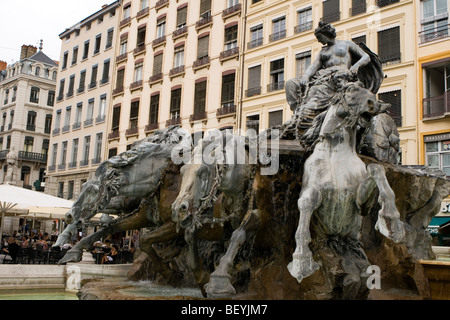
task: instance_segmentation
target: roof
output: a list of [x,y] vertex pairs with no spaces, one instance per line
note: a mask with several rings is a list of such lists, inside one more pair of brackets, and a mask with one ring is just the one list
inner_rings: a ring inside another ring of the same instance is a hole
[[30,57],[28,59],[36,61],[55,66],[58,66],[58,64],[41,51],[37,52],[37,53]]

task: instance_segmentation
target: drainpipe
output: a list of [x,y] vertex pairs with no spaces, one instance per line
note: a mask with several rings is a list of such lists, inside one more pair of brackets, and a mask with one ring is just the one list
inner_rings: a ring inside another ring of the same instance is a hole
[[241,56],[240,77],[239,81],[240,83],[240,95],[238,103],[237,118],[237,131],[239,135],[241,134],[242,124],[242,116],[243,112],[242,108],[243,104],[244,86],[243,84],[244,78],[244,72],[245,54],[246,36],[247,14],[247,9],[248,5],[247,4],[248,0],[244,0],[244,8],[242,28],[243,31]]

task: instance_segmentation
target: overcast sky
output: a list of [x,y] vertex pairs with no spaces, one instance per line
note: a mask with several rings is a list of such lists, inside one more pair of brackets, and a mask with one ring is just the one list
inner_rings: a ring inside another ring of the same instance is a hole
[[44,45],[43,52],[52,59],[59,61],[60,57],[61,40],[59,38],[59,34],[95,12],[100,11],[103,4],[110,4],[114,2],[113,0],[0,0],[1,9],[0,26],[0,59],[10,64],[19,60],[21,47],[24,44],[29,45],[33,45],[39,48],[39,43],[42,38]]

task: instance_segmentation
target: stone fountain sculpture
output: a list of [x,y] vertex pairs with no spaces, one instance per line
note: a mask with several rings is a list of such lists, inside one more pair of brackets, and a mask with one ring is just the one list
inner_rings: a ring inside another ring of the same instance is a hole
[[[400,146],[398,132],[388,113],[389,105],[376,99],[376,94],[384,77],[379,58],[365,46],[337,40],[333,26],[321,22],[315,32],[317,39],[325,45],[316,59],[301,78],[288,81],[286,87],[287,100],[294,112],[293,118],[281,126],[270,129],[259,136],[271,137],[268,144],[260,144],[265,139],[237,136],[230,132],[210,131],[195,147],[188,134],[177,127],[160,130],[137,144],[130,150],[104,162],[97,171],[95,177],[86,183],[81,194],[68,214],[69,226],[58,239],[57,246],[67,241],[68,235],[99,211],[118,216],[106,220],[102,229],[78,243],[61,262],[80,261],[83,248],[87,250],[97,240],[111,233],[146,227],[152,230],[141,238],[142,254],[137,258],[129,274],[130,279],[137,280],[150,277],[161,283],[176,286],[198,286],[205,296],[269,299],[366,299],[372,287],[368,281],[374,266],[379,269],[383,288],[412,289],[421,293],[426,292],[426,283],[417,260],[432,258],[431,239],[425,228],[439,209],[442,199],[450,193],[450,182],[439,174],[415,170],[396,165]],[[267,170],[267,158],[278,165],[276,171]],[[282,146],[288,139],[297,148],[293,151]]]

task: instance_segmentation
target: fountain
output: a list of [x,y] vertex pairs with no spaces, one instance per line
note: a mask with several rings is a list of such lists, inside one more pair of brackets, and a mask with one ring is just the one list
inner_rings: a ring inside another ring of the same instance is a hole
[[[373,290],[405,290],[426,297],[428,288],[420,260],[432,259],[431,238],[426,229],[433,216],[438,212],[442,199],[450,193],[450,181],[440,174],[398,165],[399,137],[394,123],[388,114],[389,106],[376,98],[383,76],[380,60],[364,45],[358,46],[352,42],[336,40],[334,27],[320,22],[315,35],[325,46],[302,78],[289,80],[286,87],[287,100],[295,114],[287,123],[256,135],[238,136],[230,132],[211,130],[194,147],[189,134],[176,126],[161,130],[136,144],[132,149],[102,163],[95,175],[84,187],[81,194],[68,214],[69,225],[58,239],[57,245],[64,243],[73,231],[98,211],[118,216],[103,219],[103,228],[80,241],[59,263],[80,262],[82,251],[107,234],[144,227],[151,230],[140,239],[141,252],[128,272],[128,282],[90,281],[81,288],[80,295],[83,299],[147,298],[151,296],[196,299],[200,297],[242,299],[369,299]],[[162,290],[158,285],[180,289],[173,291]]]

